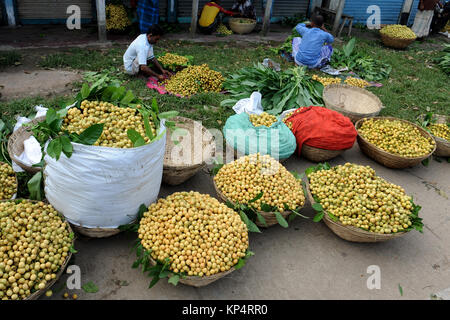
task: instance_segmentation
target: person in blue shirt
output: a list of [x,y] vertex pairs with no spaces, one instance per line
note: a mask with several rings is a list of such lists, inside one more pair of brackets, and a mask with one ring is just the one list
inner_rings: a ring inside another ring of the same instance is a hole
[[310,24],[299,23],[294,29],[302,36],[294,38],[292,42],[293,56],[296,64],[300,65],[304,65],[310,68],[320,68],[326,65],[330,61],[333,50],[331,45],[334,41],[334,37],[324,28],[324,18],[320,15],[316,15],[312,17]]

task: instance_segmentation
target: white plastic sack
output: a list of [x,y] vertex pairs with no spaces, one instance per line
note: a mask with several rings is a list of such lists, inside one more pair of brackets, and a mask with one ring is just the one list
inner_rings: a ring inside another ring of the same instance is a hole
[[233,106],[233,110],[238,114],[245,112],[249,113],[250,114],[260,114],[263,112],[263,108],[261,104],[262,95],[258,92],[253,92],[250,97],[251,98],[245,98],[240,100]]
[[126,149],[97,146],[90,146],[73,143],[73,155],[68,159],[63,153],[58,161],[46,155],[44,159],[46,164],[44,168],[45,190],[46,197],[52,206],[64,215],[70,223],[89,228],[116,228],[121,225],[128,224],[136,220],[138,209],[141,204],[149,205],[156,200],[159,192],[162,178],[166,138],[166,130],[162,122],[158,140],[150,144],[135,148]]

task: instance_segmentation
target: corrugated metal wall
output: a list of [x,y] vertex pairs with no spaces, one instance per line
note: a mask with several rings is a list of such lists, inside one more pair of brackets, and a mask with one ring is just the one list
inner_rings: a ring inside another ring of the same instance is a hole
[[[273,6],[272,17],[277,17],[292,16],[297,13],[306,13],[308,6],[309,0],[273,0]],[[179,0],[178,5],[178,17],[190,17],[192,13],[192,0]],[[253,0],[253,4],[255,7],[257,16],[262,18],[263,14],[262,0]],[[221,0],[221,6],[228,10],[231,9],[234,0]],[[209,0],[199,0],[199,12],[208,1]]]
[[66,12],[68,6],[73,5],[78,5],[81,10],[81,19],[91,19],[93,16],[93,7],[92,0],[17,0],[17,5],[19,20],[42,20],[65,19],[69,16]]
[[344,13],[354,17],[354,23],[361,23],[366,24],[366,21],[370,14],[366,12],[368,6],[373,5],[378,5],[381,10],[381,24],[392,24],[397,23],[403,4],[403,0],[371,0],[367,1],[355,0],[346,0],[344,9]]
[[417,13],[420,0],[414,0],[411,11],[408,21],[408,25],[412,25],[413,24],[416,13]]

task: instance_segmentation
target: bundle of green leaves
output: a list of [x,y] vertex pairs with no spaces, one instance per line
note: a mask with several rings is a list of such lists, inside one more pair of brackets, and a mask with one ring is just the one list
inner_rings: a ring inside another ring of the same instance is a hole
[[230,76],[224,83],[224,88],[231,94],[231,98],[222,101],[221,106],[233,106],[238,100],[249,97],[254,92],[260,92],[262,96],[262,105],[266,112],[274,115],[278,115],[285,110],[291,109],[295,107],[318,105],[323,105],[322,95],[323,89],[323,85],[319,82],[312,79],[306,72],[306,67],[294,67],[278,72],[259,63],[251,67],[246,67],[241,69],[236,73]]
[[440,68],[448,75],[450,75],[450,44],[446,44],[444,47],[444,48],[440,55],[436,58],[435,57],[435,61]]

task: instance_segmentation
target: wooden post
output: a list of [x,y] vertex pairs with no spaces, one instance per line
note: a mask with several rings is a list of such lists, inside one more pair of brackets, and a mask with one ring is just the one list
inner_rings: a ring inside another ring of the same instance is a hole
[[199,0],[192,0],[192,14],[191,21],[190,34],[192,38],[194,38],[196,33],[197,22],[198,16],[198,8]]
[[345,4],[345,0],[340,0],[340,1],[336,10],[336,13],[332,31],[333,34],[336,35],[338,30],[341,19],[342,13],[343,15],[343,11]]
[[269,30],[270,22],[270,15],[272,7],[273,0],[267,0],[266,5],[264,17],[263,24],[262,28],[263,36],[266,36]]
[[98,29],[98,33],[99,41],[104,42],[107,40],[106,33],[106,17],[105,4],[105,0],[96,0],[97,17]]

